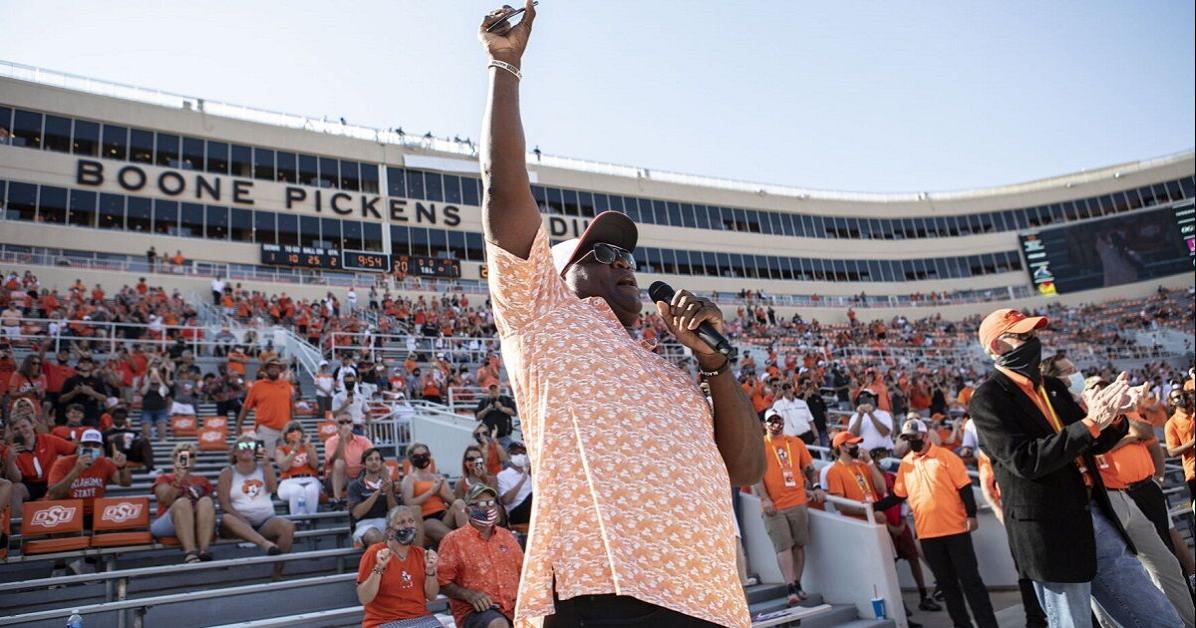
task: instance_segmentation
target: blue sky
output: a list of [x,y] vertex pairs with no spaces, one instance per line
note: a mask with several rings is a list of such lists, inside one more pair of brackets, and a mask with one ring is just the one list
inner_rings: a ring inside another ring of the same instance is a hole
[[[524,62],[523,111],[529,141],[549,153],[653,168],[815,188],[863,191],[939,191],[1018,182],[1191,149],[1196,135],[1192,0],[1136,2],[762,2],[542,0],[533,42]],[[473,0],[336,3],[319,2],[87,3],[0,0],[0,59],[281,111],[346,118],[354,123],[477,138],[484,99],[486,59],[475,39],[476,24],[492,4]]]

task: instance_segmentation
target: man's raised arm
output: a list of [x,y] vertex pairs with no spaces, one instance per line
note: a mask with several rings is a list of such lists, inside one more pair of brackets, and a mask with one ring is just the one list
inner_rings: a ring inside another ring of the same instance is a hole
[[508,6],[487,14],[479,30],[479,37],[490,59],[488,100],[483,118],[480,151],[480,163],[483,186],[482,219],[485,238],[507,251],[522,258],[528,257],[532,243],[541,223],[539,212],[531,191],[526,166],[526,148],[519,107],[519,76],[522,55],[527,46],[535,14],[532,0],[527,0],[522,21],[514,27],[505,25],[491,34],[485,29],[514,10]]

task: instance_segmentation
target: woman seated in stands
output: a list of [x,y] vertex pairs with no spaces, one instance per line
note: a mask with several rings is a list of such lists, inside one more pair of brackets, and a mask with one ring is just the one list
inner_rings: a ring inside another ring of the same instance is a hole
[[[473,444],[467,446],[463,454],[462,467],[462,475],[456,483],[454,493],[455,499],[464,500],[469,488],[476,484],[481,484],[493,488],[497,487],[497,480],[494,474],[488,472],[486,456],[480,446]],[[475,432],[475,438],[480,433],[489,434],[486,430],[484,425],[479,425]]]
[[422,443],[412,443],[408,448],[408,456],[413,469],[402,481],[403,504],[420,507],[423,525],[428,541],[434,545],[452,530],[465,525],[467,521],[464,501],[454,497],[445,477],[431,470],[432,460],[429,447]]
[[[273,465],[269,464],[264,445],[252,432],[238,437],[230,457],[230,465],[221,471],[218,481],[218,496],[222,512],[220,532],[223,537],[241,539],[255,544],[269,555],[276,555],[290,551],[295,527],[290,520],[276,516],[271,494],[278,488]],[[277,562],[274,569],[275,580],[281,577],[283,563]]]
[[416,540],[419,535],[419,522],[414,508],[396,506],[389,511],[386,517],[385,541],[369,546],[361,557],[357,581],[357,597],[364,607],[363,628],[374,628],[401,621],[404,628],[440,628],[441,624],[427,609],[427,603],[437,597],[440,589],[436,576],[438,562],[436,552],[419,547]]
[[278,490],[279,499],[288,501],[290,514],[294,515],[313,514],[318,510],[321,486],[318,477],[318,453],[310,438],[304,431],[300,422],[294,420],[284,428],[283,438],[275,448],[274,459],[278,466],[282,477]]
[[212,555],[208,550],[214,535],[215,511],[212,497],[213,489],[207,478],[193,472],[198,456],[198,449],[194,443],[179,443],[172,452],[173,472],[161,474],[156,478],[152,488],[157,500],[157,517],[150,526],[150,531],[157,540],[166,537],[176,537],[183,548],[185,564],[212,560]]

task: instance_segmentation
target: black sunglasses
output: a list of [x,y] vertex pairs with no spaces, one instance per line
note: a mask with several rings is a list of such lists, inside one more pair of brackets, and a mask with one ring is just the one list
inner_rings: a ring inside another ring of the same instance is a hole
[[636,266],[634,255],[629,251],[620,247],[606,243],[598,242],[593,244],[591,251],[581,258],[583,259],[592,253],[594,259],[599,263],[610,265],[619,259],[630,268],[634,270]]

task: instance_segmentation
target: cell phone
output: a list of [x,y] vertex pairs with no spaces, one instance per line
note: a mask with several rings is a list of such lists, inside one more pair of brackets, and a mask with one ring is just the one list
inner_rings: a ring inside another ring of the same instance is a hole
[[255,451],[260,451],[264,449],[265,448],[265,444],[263,440],[256,440],[255,443]]
[[[503,28],[503,26],[507,24],[513,19],[526,11],[526,7],[522,7],[515,10],[502,19],[487,27],[486,32],[491,33]],[[533,2],[533,6],[538,6],[538,1]],[[512,27],[517,25],[521,22],[517,22],[511,25]]]
[[179,462],[180,466],[185,468],[189,468],[191,463],[190,452],[184,451],[180,453],[179,458]]

